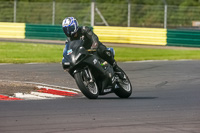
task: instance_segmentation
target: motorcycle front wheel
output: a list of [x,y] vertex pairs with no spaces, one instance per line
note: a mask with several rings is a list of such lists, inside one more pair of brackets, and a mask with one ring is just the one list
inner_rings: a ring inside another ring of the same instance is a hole
[[85,69],[84,69],[76,73],[75,73],[74,77],[77,84],[77,85],[81,91],[87,98],[92,99],[97,99],[99,94],[99,91],[96,83],[94,78],[93,77],[89,68]]

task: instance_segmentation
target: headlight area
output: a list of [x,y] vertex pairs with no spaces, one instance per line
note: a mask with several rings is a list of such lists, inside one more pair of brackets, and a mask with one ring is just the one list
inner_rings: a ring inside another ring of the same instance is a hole
[[68,70],[70,66],[70,62],[69,62],[63,58],[62,61],[62,66],[64,70]]

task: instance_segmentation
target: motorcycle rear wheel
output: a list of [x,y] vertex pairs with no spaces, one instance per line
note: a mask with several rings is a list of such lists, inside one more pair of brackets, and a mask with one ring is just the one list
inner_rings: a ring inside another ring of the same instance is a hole
[[129,98],[132,93],[132,86],[130,81],[128,77],[124,71],[120,68],[119,68],[122,73],[126,76],[126,80],[119,79],[117,85],[120,87],[118,88],[113,92],[119,97],[122,98]]
[[[92,77],[93,79],[89,81],[87,78],[86,76],[85,78],[84,70],[82,70],[78,72],[74,75],[75,80],[77,84],[77,85],[83,94],[89,99],[97,99],[99,94],[99,91],[96,83],[93,77]],[[90,71],[88,68],[87,71]]]

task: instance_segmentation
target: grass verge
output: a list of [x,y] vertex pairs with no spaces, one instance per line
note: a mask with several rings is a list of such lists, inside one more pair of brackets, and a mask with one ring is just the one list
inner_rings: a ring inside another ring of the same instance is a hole
[[[61,62],[62,58],[62,54],[64,46],[65,45],[51,45],[43,44],[25,43],[5,42],[0,42],[0,63],[31,63],[35,62],[44,63],[48,63]],[[194,59],[199,60],[200,58],[200,50],[183,50],[175,49],[177,50],[171,49],[162,49],[144,48],[140,48],[120,47],[114,47],[115,51],[115,59],[118,61],[129,61],[150,60],[171,60],[190,59]]]
[[192,50],[184,49],[186,50],[180,49],[163,49],[145,48],[121,48],[117,47],[115,48],[116,52],[116,56],[115,58],[119,61],[133,61],[150,60],[177,60],[188,59],[199,60],[200,58],[200,50]]

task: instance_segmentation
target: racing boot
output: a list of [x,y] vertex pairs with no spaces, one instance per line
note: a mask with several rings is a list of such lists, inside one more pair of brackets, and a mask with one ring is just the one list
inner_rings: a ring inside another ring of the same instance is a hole
[[115,72],[119,77],[120,79],[125,80],[126,80],[126,75],[122,72],[121,71],[120,67],[118,66],[116,62],[113,63],[113,68]]

